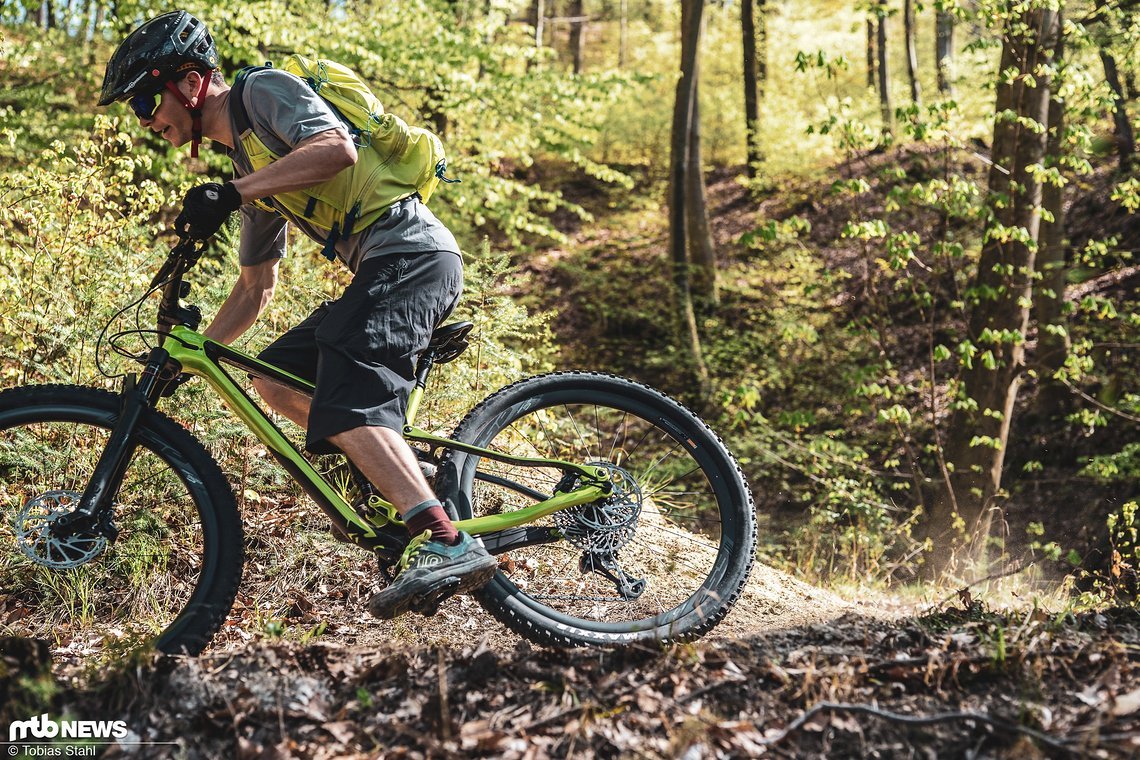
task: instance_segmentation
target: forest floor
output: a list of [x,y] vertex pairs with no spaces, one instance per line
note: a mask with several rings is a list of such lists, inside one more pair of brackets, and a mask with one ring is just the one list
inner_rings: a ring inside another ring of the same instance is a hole
[[[263,641],[216,646],[200,658],[146,658],[101,674],[79,688],[57,685],[46,706],[44,681],[0,680],[9,721],[45,712],[75,720],[123,720],[130,732],[119,744],[100,746],[104,757],[213,758],[572,757],[710,758],[715,757],[1132,757],[1140,755],[1140,615],[1132,608],[1058,617],[1031,610],[1013,615],[997,615],[963,594],[952,604],[917,614],[913,608],[843,603],[831,595],[762,571],[753,581],[755,592],[715,634],[697,643],[661,648],[553,651],[483,631],[488,619],[457,601],[430,624],[441,643],[425,645],[391,638],[366,645],[341,643],[334,634],[311,644]],[[34,660],[8,650],[7,668],[34,672]]]
[[[944,588],[941,603],[921,605],[869,591],[867,598],[845,598],[757,564],[744,595],[726,620],[700,642],[657,648],[559,651],[533,647],[494,621],[470,598],[451,600],[431,619],[407,616],[388,625],[370,618],[364,602],[376,586],[376,569],[331,540],[312,564],[323,566],[324,577],[286,580],[265,578],[255,553],[232,616],[212,647],[201,658],[142,657],[76,680],[49,665],[46,649],[0,641],[0,726],[44,712],[75,720],[123,721],[131,733],[117,744],[91,746],[105,757],[211,759],[426,757],[578,758],[849,757],[1140,757],[1140,615],[1135,608],[1112,608],[1082,614],[1052,613],[1027,600],[1011,609],[994,610],[966,589]],[[572,242],[536,257],[527,265],[541,271],[579,245],[612,245],[616,256],[664,245],[658,225],[608,229],[604,222],[572,232]],[[730,245],[756,222],[756,208],[726,173],[709,187],[718,244]],[[277,505],[271,515],[246,514],[249,547],[297,547],[296,516]],[[287,603],[285,638],[264,632],[265,587]],[[44,747],[10,747],[10,756],[45,756]],[[561,310],[560,341],[579,311]],[[557,278],[539,279],[556,296]]]

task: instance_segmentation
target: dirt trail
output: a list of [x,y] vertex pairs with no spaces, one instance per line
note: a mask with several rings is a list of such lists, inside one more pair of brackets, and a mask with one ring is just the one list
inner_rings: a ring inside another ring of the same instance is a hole
[[[362,597],[339,605],[323,604],[317,596],[309,599],[321,608],[320,616],[308,616],[291,624],[293,628],[306,629],[323,622],[327,628],[315,641],[329,645],[364,648],[390,645],[397,647],[433,646],[457,647],[478,639],[500,651],[510,650],[522,642],[521,637],[499,623],[471,598],[463,597],[451,599],[431,619],[410,614],[391,622],[378,621],[368,613]],[[833,620],[852,610],[853,606],[828,591],[812,586],[776,569],[757,564],[753,569],[743,594],[726,619],[706,637],[717,640],[741,638]],[[210,650],[216,653],[241,651],[250,641],[235,630],[227,636],[225,632]]]

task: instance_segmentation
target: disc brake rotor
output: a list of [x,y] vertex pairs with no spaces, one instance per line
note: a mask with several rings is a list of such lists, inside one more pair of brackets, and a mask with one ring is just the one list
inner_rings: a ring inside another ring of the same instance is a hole
[[18,545],[23,553],[36,564],[55,569],[73,569],[88,563],[103,552],[108,542],[105,536],[88,532],[79,532],[65,538],[54,536],[51,531],[52,524],[63,515],[71,513],[79,503],[82,494],[70,491],[50,491],[28,501],[17,515],[14,526]]
[[553,518],[555,525],[568,542],[587,551],[602,554],[613,554],[628,543],[634,536],[642,507],[643,495],[637,482],[625,469],[606,462],[594,462],[591,466],[603,468],[608,472],[612,490],[611,494],[601,501],[572,508],[556,513]]

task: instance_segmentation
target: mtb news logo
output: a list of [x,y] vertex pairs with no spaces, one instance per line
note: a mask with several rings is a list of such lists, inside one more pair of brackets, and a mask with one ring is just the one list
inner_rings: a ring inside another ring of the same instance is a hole
[[17,742],[31,738],[40,739],[71,738],[98,739],[124,739],[130,734],[125,721],[54,720],[47,714],[42,714],[23,721],[14,721],[9,725],[8,742]]

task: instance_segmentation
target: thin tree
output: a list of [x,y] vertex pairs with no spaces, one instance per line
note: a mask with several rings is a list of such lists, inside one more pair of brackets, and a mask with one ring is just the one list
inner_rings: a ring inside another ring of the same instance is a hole
[[988,178],[990,215],[970,299],[973,303],[968,318],[968,341],[976,352],[960,378],[967,401],[951,415],[944,454],[954,468],[948,482],[931,501],[925,531],[940,550],[927,567],[932,570],[954,561],[945,549],[964,537],[969,558],[982,559],[994,520],[1013,412],[1024,366],[1024,340],[1028,327],[1043,192],[1035,170],[1045,154],[1046,134],[1039,126],[1046,124],[1050,95],[1048,72],[1058,30],[1058,13],[1035,3],[1020,12],[1006,12],[1000,72],[1017,71],[1017,75],[998,80],[991,170]]
[[688,182],[690,135],[693,106],[697,92],[696,81],[698,53],[702,28],[704,0],[682,0],[681,51],[681,63],[675,98],[671,140],[670,227],[670,258],[678,312],[702,397],[706,394],[709,384],[709,376],[703,358],[693,305],[686,245],[688,237],[686,207]]
[[952,65],[953,47],[954,18],[953,14],[943,10],[943,4],[939,2],[936,6],[935,29],[935,58],[937,74],[937,83],[939,91],[946,94],[953,94],[953,87],[950,76],[950,70]]
[[1106,81],[1113,93],[1113,103],[1114,135],[1117,146],[1119,164],[1121,171],[1127,171],[1132,163],[1136,150],[1134,134],[1127,110],[1127,103],[1120,80],[1117,64],[1114,56],[1106,47],[1102,46],[1099,52],[1105,74]]
[[545,0],[532,0],[529,15],[529,19],[534,31],[534,48],[541,49],[544,43],[544,29],[546,8],[545,7]]
[[759,122],[759,102],[763,92],[762,85],[767,76],[766,31],[766,0],[742,0],[741,11],[741,22],[743,51],[744,95],[745,106],[747,171],[750,178],[755,178],[762,156],[759,144],[758,126]]
[[45,30],[56,28],[57,24],[55,9],[51,0],[43,0],[40,6],[40,27]]
[[918,67],[916,37],[915,10],[914,0],[904,0],[904,35],[905,41],[908,77],[912,102],[917,106],[921,106],[921,88],[918,76]]
[[619,55],[618,68],[623,69],[627,66],[628,27],[628,0],[620,0],[619,41]]
[[570,25],[569,44],[573,65],[574,74],[580,74],[583,69],[584,37],[585,18],[583,4],[583,0],[571,0],[569,9],[570,17]]
[[[1037,324],[1037,339],[1035,361],[1039,386],[1034,406],[1037,415],[1046,418],[1065,415],[1072,396],[1064,385],[1053,377],[1064,364],[1070,348],[1066,319],[1063,309],[1067,276],[1065,228],[1064,185],[1056,182],[1047,182],[1042,189],[1042,216],[1037,264],[1040,280],[1034,291],[1033,314]],[[1061,169],[1064,156],[1065,104],[1058,92],[1059,87],[1054,83],[1050,96],[1046,150],[1046,165]],[[1054,53],[1054,66],[1060,77],[1064,69],[1064,35],[1062,31],[1057,37]],[[1059,25],[1063,31],[1063,22],[1059,20]]]
[[93,43],[96,37],[100,32],[103,25],[105,13],[105,3],[94,1],[89,4],[88,12],[90,17],[85,21],[86,30],[85,39],[87,62],[89,66],[96,66],[96,47]]
[[[689,147],[687,163],[686,181],[688,185],[685,200],[688,243],[691,263],[693,294],[708,304],[719,305],[719,295],[717,277],[717,257],[708,216],[707,199],[702,162],[699,96],[699,83],[694,88],[689,129]],[[699,82],[699,61],[693,78]]]
[[875,20],[870,14],[866,20],[866,84],[868,88],[872,88],[876,86],[876,28]]
[[887,134],[893,134],[893,110],[890,91],[887,21],[889,15],[888,0],[879,0],[877,12],[877,31],[876,38],[878,82],[881,116],[883,124],[883,132]]

